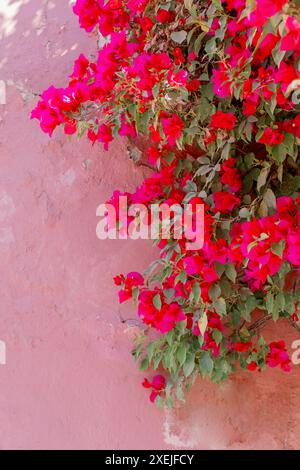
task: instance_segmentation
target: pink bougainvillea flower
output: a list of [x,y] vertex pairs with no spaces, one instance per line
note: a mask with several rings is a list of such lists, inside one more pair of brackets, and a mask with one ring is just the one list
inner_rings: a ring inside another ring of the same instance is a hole
[[284,51],[289,51],[300,52],[300,24],[297,20],[296,18],[289,16],[286,21],[286,24],[287,34],[282,38],[280,48]]
[[217,111],[216,113],[211,116],[211,118],[210,127],[214,129],[220,129],[229,130],[229,131],[233,129],[237,120],[233,113],[226,113],[221,111]]
[[292,231],[288,234],[287,239],[287,258],[290,263],[295,266],[299,266],[300,268],[300,223],[299,226],[296,231]]
[[[159,259],[147,272],[147,278],[136,272],[115,276],[114,281],[118,287],[120,304],[129,299],[137,300],[139,317],[145,324],[143,343],[139,345],[142,360],[150,357],[152,341],[161,340],[161,364],[166,367],[172,349],[170,393],[185,385],[185,350],[197,360],[210,358],[205,366],[212,372],[226,376],[230,369],[217,367],[226,359],[234,371],[239,364],[250,371],[260,371],[266,365],[290,371],[291,363],[284,341],[276,341],[267,346],[260,342],[257,330],[246,343],[234,325],[243,308],[244,294],[252,292],[253,316],[249,330],[260,314],[260,307],[279,280],[284,286],[286,310],[294,321],[299,320],[299,303],[295,293],[300,271],[300,197],[298,191],[296,147],[300,138],[300,117],[297,112],[299,82],[300,20],[285,0],[221,0],[222,8],[203,8],[202,2],[193,2],[199,32],[191,31],[190,12],[178,2],[156,4],[150,0],[74,0],[74,11],[82,28],[89,32],[93,31],[99,53],[92,62],[83,53],[77,58],[65,89],[51,87],[42,94],[31,116],[38,119],[42,130],[51,136],[57,126],[69,135],[86,130],[91,143],[102,142],[107,151],[110,142],[119,135],[133,139],[142,136],[149,163],[140,162],[146,167],[153,166],[156,170],[144,179],[132,194],[115,191],[108,202],[105,231],[116,230],[125,236],[134,217],[127,214],[128,204],[140,203],[150,209],[152,204],[165,203],[167,210],[175,204],[190,204],[193,211],[200,203],[204,208],[204,233],[201,248],[193,249],[185,242],[193,240],[196,218],[192,211],[182,239],[158,237]],[[156,374],[151,380],[145,378],[143,386],[149,390],[151,402],[168,398],[165,376]],[[259,190],[258,175],[262,168],[268,168],[267,184]],[[179,45],[173,32],[182,30],[184,41]],[[142,220],[149,224],[152,216],[143,215]],[[202,29],[201,44],[195,38]]]
[[66,122],[64,126],[64,131],[66,135],[72,135],[76,133],[77,131],[77,124],[75,119],[74,119]]
[[119,135],[121,136],[125,136],[130,137],[133,139],[137,137],[137,133],[136,128],[134,123],[127,122],[125,117],[126,116],[122,115],[121,122],[121,126],[119,130]]
[[150,396],[150,400],[153,404],[158,396],[160,397],[166,386],[166,380],[164,376],[159,374],[155,376],[154,376],[151,382],[146,377],[144,380],[142,384],[144,388],[151,389],[152,389]]
[[212,74],[212,76],[213,90],[216,95],[222,98],[225,98],[232,95],[231,84],[231,78],[228,70],[224,63],[221,62],[219,65],[219,69],[213,69]]
[[287,0],[256,0],[256,8],[253,10],[248,19],[248,24],[253,27],[257,27],[261,26],[271,17],[275,15],[282,10],[283,6],[289,1]]
[[75,60],[73,71],[72,75],[69,77],[73,78],[77,78],[81,79],[85,77],[87,71],[89,66],[89,61],[85,56],[84,54],[80,54],[80,55],[77,60]]
[[45,90],[41,96],[41,100],[36,107],[31,113],[31,118],[34,119],[35,118],[39,120],[41,129],[50,136],[51,136],[56,127],[63,123],[66,119],[63,112],[64,104],[64,89],[59,89],[52,86]]
[[161,119],[161,120],[163,131],[166,137],[168,144],[172,146],[175,145],[177,139],[181,138],[183,127],[184,129],[184,123],[180,117],[175,113],[169,117],[165,117]]
[[279,365],[281,369],[286,372],[290,372],[291,370],[291,362],[288,352],[287,354],[286,346],[284,341],[279,341],[277,342],[273,342],[269,344],[270,351],[266,358],[266,362],[269,367],[273,368]]
[[274,79],[275,83],[280,83],[282,87],[283,92],[285,93],[287,89],[291,82],[298,79],[300,75],[296,70],[294,65],[282,61],[278,69],[274,71]]
[[98,0],[77,0],[73,8],[75,15],[79,16],[80,27],[84,29],[89,32],[93,30],[98,23],[100,18],[101,10],[100,5]]
[[157,147],[154,147],[152,146],[148,148],[147,153],[149,161],[150,164],[156,166],[157,164],[157,162],[160,157],[161,153]]
[[185,70],[181,70],[176,73],[170,72],[169,71],[168,77],[168,81],[171,86],[174,87],[186,86],[186,85],[188,81],[188,72]]
[[196,255],[194,256],[187,257],[184,259],[184,263],[187,274],[192,276],[199,273],[200,272],[202,268],[204,263],[202,257]]
[[[257,65],[262,63],[271,53],[272,51],[276,46],[280,39],[280,37],[281,36],[270,33],[268,33],[260,44],[254,56],[253,61]],[[253,46],[255,47],[258,43],[259,38],[261,34],[258,34],[253,42]]]
[[191,52],[190,52],[188,56],[188,60],[191,62],[196,60],[197,58],[197,56],[195,52],[193,51]]
[[118,276],[114,278],[114,281],[117,286],[121,286],[123,287],[119,292],[119,302],[121,303],[132,298],[133,290],[134,287],[138,287],[143,285],[144,283],[144,279],[142,275],[140,273],[136,272],[132,272],[127,274],[126,278],[122,275]]
[[[186,318],[179,305],[175,301],[170,304],[165,303],[165,300],[162,294],[157,291],[143,290],[139,296],[139,300],[138,313],[145,323],[154,327],[164,334],[173,329],[176,323],[182,321]],[[159,297],[160,301],[160,305],[154,305],[154,300]]]
[[104,123],[100,125],[98,131],[97,136],[97,140],[102,143],[104,144],[104,148],[107,152],[108,148],[108,145],[113,139],[111,128],[111,127]]

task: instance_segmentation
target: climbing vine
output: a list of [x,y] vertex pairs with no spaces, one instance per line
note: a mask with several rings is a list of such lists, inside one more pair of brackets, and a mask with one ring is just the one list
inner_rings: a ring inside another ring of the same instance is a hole
[[253,372],[277,366],[287,373],[292,367],[284,341],[279,338],[268,344],[260,332],[267,322],[282,318],[296,326],[300,307],[300,167],[299,154],[300,132],[300,37],[299,8],[296,3],[283,0],[77,0],[73,9],[81,25],[97,41],[98,57],[94,63],[82,54],[77,58],[67,88],[51,87],[43,93],[31,116],[39,120],[42,130],[51,136],[56,127],[62,126],[66,134],[87,135],[92,143],[101,142],[106,150],[114,137],[125,136],[133,145],[137,137],[144,139],[145,163],[153,171],[132,194],[116,191],[109,202],[118,210],[119,196],[123,194],[133,203],[141,203],[148,207],[153,203],[205,205],[204,246],[198,250],[187,250],[185,240],[157,238],[160,257],[144,272],[116,276],[120,303],[132,299],[144,327],[136,338],[133,355],[142,370],[159,371],[154,377],[144,380],[143,385],[149,389],[151,401],[172,406],[174,400],[184,400],[184,393],[199,374],[220,383],[239,368]]

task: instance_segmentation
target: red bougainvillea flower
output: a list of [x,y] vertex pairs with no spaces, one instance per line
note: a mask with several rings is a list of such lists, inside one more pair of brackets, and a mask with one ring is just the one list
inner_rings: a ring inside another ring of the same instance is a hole
[[282,87],[282,91],[285,93],[290,84],[293,80],[297,80],[299,77],[299,71],[298,74],[293,64],[285,63],[287,62],[282,61],[279,67],[275,72],[274,75],[275,83],[280,83]]
[[297,229],[297,231],[293,231],[288,234],[287,241],[287,258],[292,265],[300,267],[300,225]]
[[154,25],[154,23],[148,16],[144,16],[146,17],[139,18],[139,22],[144,33],[150,32]]
[[237,120],[233,113],[225,113],[221,111],[217,111],[216,113],[212,115],[210,125],[211,128],[216,129],[232,130],[234,127]]
[[71,119],[65,123],[64,127],[64,131],[66,135],[71,135],[75,134],[77,130],[77,126],[76,121],[75,119]]
[[74,13],[79,16],[79,20],[80,26],[88,32],[92,31],[98,23],[100,18],[101,10],[98,0],[77,0],[73,8]]
[[188,91],[193,92],[197,91],[200,88],[201,84],[200,80],[196,79],[192,79],[190,82],[185,85]]
[[253,27],[262,26],[269,18],[275,15],[282,10],[282,8],[289,0],[256,0],[256,8],[250,15],[247,23]]
[[214,93],[221,98],[227,98],[227,97],[232,95],[232,91],[230,86],[231,84],[231,78],[229,73],[225,65],[226,64],[220,63],[219,68],[220,69],[213,69],[212,73],[212,77],[213,89]]
[[130,137],[133,139],[137,137],[137,132],[134,124],[126,121],[126,119],[124,115],[122,115],[121,122],[121,126],[119,130],[119,135],[121,136],[125,136]]
[[137,188],[135,192],[132,196],[132,201],[135,203],[142,203],[147,205],[157,198],[163,197],[164,193],[164,187],[172,186],[172,168],[168,167],[163,169],[159,172],[155,173],[150,177],[144,180],[141,186]]
[[184,70],[181,70],[176,73],[170,72],[169,71],[168,77],[168,81],[171,86],[174,87],[186,86],[186,85],[188,81],[188,72]]
[[114,281],[117,286],[121,286],[123,287],[119,292],[119,302],[122,303],[132,298],[133,290],[134,287],[142,286],[144,283],[144,279],[142,275],[140,273],[136,272],[132,272],[127,274],[126,278],[122,275],[114,277]]
[[300,52],[300,24],[297,20],[296,18],[289,16],[286,21],[286,26],[288,33],[282,38],[280,48],[284,51],[289,51]]
[[[186,318],[179,305],[175,302],[169,304],[165,303],[163,295],[157,291],[143,290],[139,296],[139,300],[138,313],[145,323],[152,326],[157,329],[162,333],[166,333],[172,329],[173,329],[176,323],[185,320]],[[158,302],[154,302],[156,298]]]
[[116,286],[121,286],[123,284],[125,280],[125,276],[122,274],[115,276],[113,279]]
[[252,361],[246,366],[247,370],[255,372],[253,371],[256,371],[258,369],[258,365],[253,361]]
[[215,206],[214,209],[215,212],[219,212],[223,214],[230,213],[236,206],[240,204],[240,199],[232,194],[228,192],[224,191],[218,191],[213,194],[213,198]]
[[265,129],[265,130],[259,139],[258,142],[264,144],[274,146],[272,145],[277,145],[281,144],[284,138],[284,134],[278,130],[273,129],[269,127]]
[[248,351],[252,346],[252,342],[237,342],[232,345],[233,350],[241,353],[244,352]]
[[178,65],[185,63],[185,58],[180,48],[178,47],[174,49],[173,53],[175,61],[175,64]]
[[[254,56],[253,61],[254,63],[258,65],[262,63],[271,53],[272,51],[276,46],[280,39],[279,35],[268,33],[260,44]],[[260,38],[260,33],[258,32],[253,41],[253,46],[257,45]]]
[[184,258],[183,263],[185,267],[187,274],[191,276],[196,275],[200,275],[202,279],[206,282],[211,284],[219,279],[218,275],[213,264],[208,262],[210,261],[204,256],[196,255],[192,256],[188,256]]
[[161,119],[163,131],[167,139],[168,144],[172,146],[176,144],[176,140],[180,138],[182,133],[182,129],[184,128],[184,123],[178,115],[174,113],[172,116],[163,118]]
[[104,148],[107,152],[108,148],[108,145],[113,139],[111,128],[106,124],[104,123],[99,126],[99,127],[97,135],[97,139],[98,141],[103,143],[104,144]]
[[[185,242],[193,240],[197,220],[192,211],[189,223],[183,222],[185,230],[182,239],[158,237],[159,258],[143,276],[137,272],[116,276],[113,280],[118,287],[120,304],[129,299],[137,300],[139,316],[146,326],[133,352],[136,359],[153,368],[165,367],[171,375],[166,394],[166,378],[161,374],[145,380],[142,385],[150,390],[150,402],[166,400],[168,407],[197,373],[223,380],[240,366],[250,371],[261,371],[266,365],[290,371],[291,363],[284,341],[274,342],[267,346],[255,322],[265,315],[261,309],[274,303],[274,315],[296,321],[300,317],[297,293],[300,270],[300,204],[297,151],[300,137],[300,118],[297,108],[299,86],[300,30],[297,6],[288,4],[288,0],[221,0],[221,6],[214,8],[214,1],[192,3],[196,23],[182,2],[153,2],[149,0],[74,0],[74,11],[82,28],[89,32],[96,30],[94,35],[99,55],[92,61],[82,54],[77,58],[66,88],[51,87],[43,93],[31,117],[39,119],[42,130],[51,136],[58,125],[69,135],[86,132],[92,143],[102,142],[106,150],[113,139],[120,135],[132,140],[139,138],[144,142],[149,163],[156,168],[150,177],[145,178],[133,194],[114,191],[106,209],[105,231],[117,230],[121,238],[129,236],[128,229],[134,217],[127,214],[127,206],[141,202],[149,209],[152,204],[165,204],[168,210],[175,204],[204,205],[204,235],[201,247],[193,248]],[[251,336],[246,341],[239,324],[244,318]],[[144,223],[150,224],[151,210],[141,217]],[[284,300],[276,286],[284,286]],[[182,32],[176,42],[176,32]]]
[[142,384],[144,388],[151,389],[152,389],[150,396],[150,400],[153,404],[154,403],[157,397],[161,395],[164,390],[166,386],[166,381],[165,377],[159,374],[155,376],[154,376],[151,382],[146,377],[144,380]]
[[288,133],[290,133],[294,135],[300,139],[300,114],[293,119],[284,121],[281,123],[280,124],[280,129]]
[[157,14],[156,17],[157,22],[162,23],[167,23],[171,22],[174,18],[175,16],[174,12],[169,11],[164,9],[160,9]]
[[279,341],[277,342],[273,342],[269,344],[270,351],[268,355],[267,354],[266,362],[269,367],[273,368],[279,365],[281,369],[286,372],[290,372],[291,370],[291,361],[286,349],[286,346],[284,341]]
[[156,166],[157,164],[157,162],[160,157],[161,153],[157,147],[152,147],[152,146],[148,148],[147,153],[147,154],[149,161],[150,164]]
[[80,54],[80,55],[77,60],[75,60],[73,72],[71,76],[69,77],[73,78],[77,78],[82,79],[86,74],[87,70],[89,66],[89,61],[85,56],[84,54]]
[[230,192],[235,193],[239,191],[242,187],[242,183],[241,176],[238,169],[236,168],[235,167],[236,163],[236,159],[234,158],[229,158],[229,159],[225,161],[221,167],[221,181],[223,185],[228,185],[229,189]]
[[213,357],[217,358],[220,354],[220,347],[213,338],[212,334],[210,331],[206,331],[204,334],[204,341],[205,341],[201,349],[204,350],[210,350],[212,353]]

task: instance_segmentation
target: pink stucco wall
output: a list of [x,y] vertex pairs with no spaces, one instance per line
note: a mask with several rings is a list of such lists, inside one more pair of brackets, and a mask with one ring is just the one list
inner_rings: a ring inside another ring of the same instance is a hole
[[[96,207],[108,197],[114,188],[133,189],[142,178],[142,171],[128,162],[124,141],[115,142],[107,154],[98,147],[93,148],[85,141],[69,141],[58,131],[52,140],[41,133],[36,122],[31,122],[28,116],[37,99],[34,94],[39,93],[52,82],[58,86],[65,84],[65,77],[71,70],[73,59],[82,51],[91,53],[94,43],[79,28],[66,0],[0,0],[0,80],[5,80],[7,91],[7,105],[0,105],[0,339],[7,344],[7,365],[0,365],[0,449],[7,449],[82,449],[139,449],[198,448],[202,449],[239,448],[300,448],[300,365],[289,375],[270,370],[263,374],[241,374],[220,387],[199,381],[188,397],[186,406],[172,411],[158,410],[149,403],[147,393],[140,385],[143,376],[138,372],[129,354],[130,340],[135,330],[130,323],[122,323],[121,318],[135,318],[135,312],[128,306],[120,308],[112,281],[114,274],[145,268],[154,254],[150,242],[110,241],[101,243],[96,237]],[[280,324],[269,333],[270,338],[284,337],[289,346],[297,337],[297,332]]]

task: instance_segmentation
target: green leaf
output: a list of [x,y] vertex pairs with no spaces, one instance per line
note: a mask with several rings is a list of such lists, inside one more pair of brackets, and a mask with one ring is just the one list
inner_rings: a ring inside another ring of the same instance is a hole
[[182,44],[185,40],[187,36],[187,32],[184,30],[180,30],[182,31],[176,31],[172,33],[171,34],[171,39],[175,42],[179,44]]
[[221,343],[223,336],[221,332],[219,330],[215,329],[214,329],[212,333],[212,336],[214,340],[215,340],[217,345],[219,345]]
[[220,298],[213,302],[213,304],[218,314],[222,316],[227,314],[226,302],[225,299],[221,297],[222,298]]
[[240,311],[238,309],[234,309],[232,312],[231,317],[233,327],[235,328],[239,325],[240,319]]
[[193,353],[189,353],[183,366],[183,372],[185,376],[185,377],[189,377],[193,371],[195,366],[195,356]]
[[266,184],[267,178],[269,174],[270,170],[270,167],[264,167],[260,172],[257,181],[257,191],[261,191],[259,190]]
[[155,400],[154,402],[155,404],[158,408],[162,408],[164,407],[164,403],[163,398],[159,395],[158,395]]
[[153,304],[154,306],[157,310],[161,310],[162,304],[161,297],[159,293],[153,298]]
[[220,279],[221,277],[225,271],[225,266],[216,261],[214,264],[216,270],[219,277]]
[[195,282],[192,287],[192,291],[195,304],[196,303],[198,303],[200,298],[201,293],[201,289],[199,283],[197,282]]
[[174,404],[173,398],[171,396],[167,396],[166,399],[166,405],[168,408],[172,408]]
[[200,370],[203,375],[206,376],[210,376],[212,373],[214,367],[214,363],[208,351],[204,351],[206,352],[203,352],[200,358],[199,365]]
[[276,319],[278,318],[280,313],[284,311],[285,305],[285,297],[283,292],[281,292],[276,296],[274,304],[273,319],[275,320],[274,315],[276,318]]
[[247,219],[251,214],[250,213],[248,209],[244,207],[245,208],[240,209],[239,213],[239,217]]
[[221,289],[219,285],[217,284],[213,284],[209,289],[209,295],[212,301],[214,301],[218,299],[221,295]]
[[147,370],[149,367],[149,361],[147,357],[145,357],[141,362],[140,366],[140,370],[143,371]]
[[269,188],[264,192],[263,199],[267,206],[271,209],[276,209],[276,197],[273,191]]
[[294,147],[296,138],[293,134],[287,133],[286,134],[282,144],[286,148],[288,155],[293,156],[294,154]]
[[202,41],[206,34],[205,32],[201,32],[197,38],[194,43],[194,51],[196,55],[197,57],[199,53],[201,47]]
[[181,383],[180,383],[176,386],[175,390],[175,394],[176,398],[180,401],[184,401],[185,398]]
[[226,275],[230,281],[231,280],[234,284],[235,283],[237,275],[236,269],[235,268],[233,264],[229,264],[228,266],[227,264],[225,271]]
[[269,314],[272,314],[274,307],[274,297],[272,293],[270,292],[268,292],[266,296],[266,307]]
[[181,366],[185,363],[186,359],[187,349],[185,344],[181,344],[178,348],[176,354],[177,359],[180,366]]
[[279,256],[281,258],[283,257],[283,253],[285,248],[285,240],[283,240],[277,243],[273,243],[271,246],[271,251],[275,254]]
[[203,337],[207,328],[208,322],[207,313],[206,315],[205,311],[199,320],[198,323],[199,329]]
[[209,54],[214,54],[217,50],[216,42],[215,38],[211,38],[213,39],[208,40],[205,46],[205,51]]

